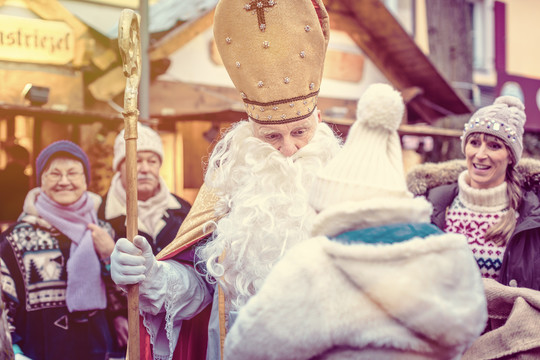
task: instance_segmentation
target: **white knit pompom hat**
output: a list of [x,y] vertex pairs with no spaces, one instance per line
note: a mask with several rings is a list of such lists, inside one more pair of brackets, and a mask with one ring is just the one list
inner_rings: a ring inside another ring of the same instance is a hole
[[[137,152],[142,151],[151,151],[157,154],[160,158],[161,162],[163,162],[163,157],[164,151],[162,141],[158,133],[149,127],[140,123],[137,123]],[[119,166],[125,158],[125,147],[124,130],[122,130],[116,137],[114,146],[113,167],[113,171],[118,171]]]
[[348,201],[362,201],[382,197],[412,198],[412,194],[407,189],[402,160],[401,144],[397,130],[402,120],[404,112],[404,104],[400,93],[387,84],[372,84],[364,93],[358,102],[357,111],[357,120],[351,127],[344,145],[338,154],[318,173],[314,182],[310,196],[310,203],[317,211],[321,211],[331,206]]

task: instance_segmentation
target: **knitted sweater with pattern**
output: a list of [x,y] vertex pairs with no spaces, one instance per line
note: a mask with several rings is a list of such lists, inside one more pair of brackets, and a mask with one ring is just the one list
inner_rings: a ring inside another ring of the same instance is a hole
[[458,181],[459,193],[447,211],[446,217],[445,232],[452,232],[466,235],[470,247],[474,255],[483,277],[497,279],[499,275],[504,253],[506,248],[506,244],[500,245],[491,240],[486,240],[485,235],[487,230],[499,221],[509,208],[509,202],[506,182],[490,189],[475,189],[470,186],[467,171],[460,173]]

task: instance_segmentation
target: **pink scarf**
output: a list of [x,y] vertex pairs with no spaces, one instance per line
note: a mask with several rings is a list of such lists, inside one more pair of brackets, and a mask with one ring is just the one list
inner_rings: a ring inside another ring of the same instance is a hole
[[91,223],[98,224],[97,216],[92,199],[88,195],[86,191],[77,202],[67,206],[60,205],[49,198],[45,193],[41,192],[37,198],[35,204],[40,216],[65,235],[71,240],[70,254],[67,264],[67,283],[66,304],[70,312],[100,309],[106,308],[106,299],[105,286],[101,276],[100,262],[95,251],[92,237],[87,225]]

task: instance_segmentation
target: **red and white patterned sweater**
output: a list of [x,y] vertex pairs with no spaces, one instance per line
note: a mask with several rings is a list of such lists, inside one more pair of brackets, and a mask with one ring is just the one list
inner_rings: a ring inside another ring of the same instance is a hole
[[509,202],[507,194],[507,186],[506,182],[493,188],[485,189],[475,189],[470,186],[467,171],[460,174],[458,181],[459,189],[459,194],[447,210],[446,217],[445,232],[457,233],[466,235],[470,247],[474,255],[483,277],[488,278],[497,279],[501,268],[504,253],[506,248],[506,244],[499,245],[490,240],[486,242],[485,237],[487,229],[500,220],[501,216],[507,212],[509,207]]

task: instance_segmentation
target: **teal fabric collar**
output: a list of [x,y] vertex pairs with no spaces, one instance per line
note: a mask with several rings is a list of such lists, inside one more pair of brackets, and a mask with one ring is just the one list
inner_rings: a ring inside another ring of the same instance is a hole
[[388,244],[405,241],[415,237],[419,237],[423,238],[431,235],[444,233],[437,226],[427,223],[415,223],[411,224],[407,223],[403,223],[399,224],[394,224],[355,230],[342,233],[335,237],[334,240],[346,244],[352,244],[360,242],[371,244]]

